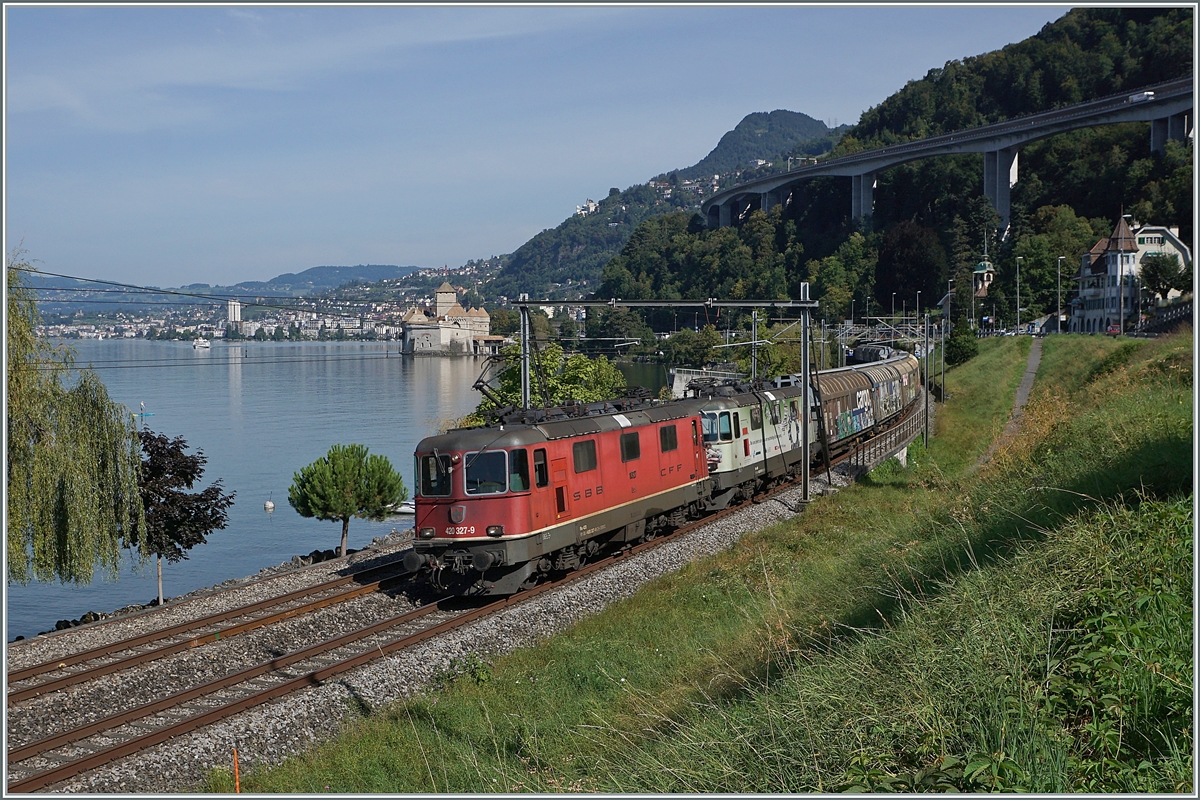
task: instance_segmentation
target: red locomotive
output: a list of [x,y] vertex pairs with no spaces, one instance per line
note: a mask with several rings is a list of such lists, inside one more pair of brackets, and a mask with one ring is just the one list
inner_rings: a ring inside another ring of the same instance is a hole
[[708,490],[708,472],[699,414],[681,405],[665,405],[528,424],[458,430],[424,439],[416,450],[416,540],[404,563],[412,571],[429,568],[435,584],[471,593],[508,594],[535,583],[542,572],[573,569],[610,542],[629,542],[655,535],[660,526],[677,525],[701,513]]

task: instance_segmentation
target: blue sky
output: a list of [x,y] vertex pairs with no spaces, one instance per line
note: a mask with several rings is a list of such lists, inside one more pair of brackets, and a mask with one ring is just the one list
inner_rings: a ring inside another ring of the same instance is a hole
[[441,267],[514,250],[533,235],[560,223],[582,202],[701,160],[747,113],[785,108],[832,123],[856,122],[862,112],[930,69],[1026,38],[1067,11],[1067,6],[525,7],[124,7],[5,6],[5,252],[20,243],[48,271],[158,286],[261,280],[318,265],[376,263]]

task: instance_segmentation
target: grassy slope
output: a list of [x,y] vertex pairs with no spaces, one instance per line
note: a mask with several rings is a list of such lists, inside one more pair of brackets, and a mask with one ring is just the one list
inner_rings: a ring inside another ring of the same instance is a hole
[[[1076,510],[1141,484],[1163,496],[1186,491],[1191,479],[1190,371],[1190,338],[1144,344],[1096,372],[1094,350],[1120,348],[1109,339],[1067,337],[1048,341],[1025,433],[977,475],[964,477],[1005,420],[1026,359],[1028,339],[984,341],[980,356],[946,376],[952,394],[928,453],[916,452],[908,470],[885,466],[858,486],[816,503],[800,518],[745,538],[728,555],[695,563],[535,649],[463,666],[444,691],[372,714],[335,742],[245,782],[250,791],[479,791],[592,789],[626,791],[801,791],[892,780],[929,767],[925,778],[972,789],[967,765],[1011,786],[1078,787],[1083,780],[1066,744],[1049,765],[1031,770],[1029,753],[1003,750],[1012,741],[1034,741],[1003,721],[1010,696],[1023,701],[1021,672],[1035,643],[1044,658],[1043,612],[1075,607],[1046,601],[1074,591],[1034,580],[1058,575],[1046,563],[1075,564],[1084,555],[1047,549],[1059,530],[1095,531],[1101,523],[1075,519]],[[1170,788],[1178,770],[1158,765],[1149,781]],[[1096,375],[1081,403],[1068,395]],[[217,774],[210,788],[225,789],[226,776]],[[936,758],[981,756],[967,764]],[[1070,491],[1029,490],[1052,483]],[[1153,392],[1123,389],[1154,384]]]

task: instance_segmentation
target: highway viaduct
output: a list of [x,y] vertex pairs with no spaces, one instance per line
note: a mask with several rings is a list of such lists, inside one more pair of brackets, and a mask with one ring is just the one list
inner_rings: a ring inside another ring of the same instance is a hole
[[729,226],[754,209],[768,210],[774,206],[787,203],[792,192],[808,179],[826,176],[849,176],[852,182],[852,218],[868,223],[872,215],[877,172],[900,164],[929,157],[968,153],[984,154],[984,193],[1001,217],[1000,231],[1007,233],[1010,215],[1010,192],[1017,179],[1019,146],[1074,129],[1114,123],[1150,121],[1151,150],[1162,153],[1167,139],[1185,140],[1194,124],[1193,79],[1184,78],[1129,90],[1113,96],[991,124],[804,165],[782,174],[757,179],[716,193],[701,205],[709,227]]

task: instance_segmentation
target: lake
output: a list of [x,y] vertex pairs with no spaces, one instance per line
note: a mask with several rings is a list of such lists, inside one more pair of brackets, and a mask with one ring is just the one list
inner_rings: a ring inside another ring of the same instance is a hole
[[[314,550],[338,547],[341,524],[302,518],[288,505],[287,496],[294,472],[324,455],[332,444],[360,443],[391,460],[412,496],[412,455],[419,440],[475,408],[480,396],[470,388],[485,363],[483,359],[399,356],[397,343],[213,343],[211,349],[193,349],[190,343],[135,340],[72,340],[79,366],[93,365],[114,399],[136,413],[144,402],[146,427],[169,437],[183,436],[190,452],[200,449],[208,459],[200,489],[220,477],[226,490],[237,492],[226,529],[212,532],[207,543],[191,549],[188,560],[163,565],[164,596],[171,597],[252,573]],[[153,561],[139,572],[130,557],[114,583],[98,578],[86,587],[52,584],[8,585],[6,596],[6,640],[52,629],[57,620],[78,618],[89,610],[105,613],[130,604],[150,602],[158,595]],[[411,526],[411,516],[377,522],[353,519],[349,527],[349,548],[362,548],[375,537]],[[263,509],[267,499],[276,503],[272,514]]]

